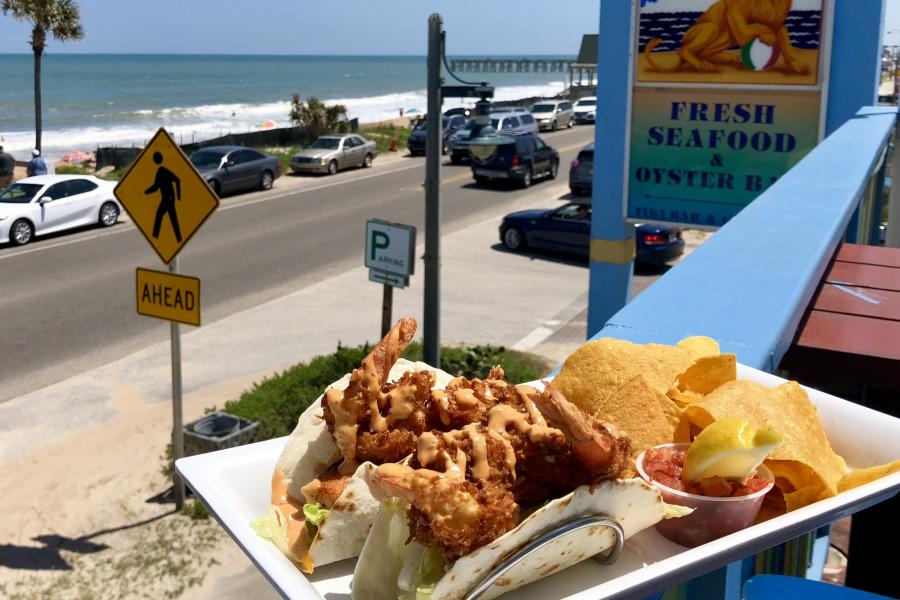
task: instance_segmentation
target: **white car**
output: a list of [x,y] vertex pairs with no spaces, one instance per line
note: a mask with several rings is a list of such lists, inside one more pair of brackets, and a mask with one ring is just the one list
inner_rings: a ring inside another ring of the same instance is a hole
[[576,102],[574,106],[574,119],[576,123],[594,123],[596,118],[596,97],[583,97]]
[[87,225],[98,224],[104,227],[112,226],[117,222],[121,209],[113,194],[115,183],[90,176],[72,175],[43,175],[21,179],[0,191],[0,243],[8,242],[14,245],[25,245],[36,236]]

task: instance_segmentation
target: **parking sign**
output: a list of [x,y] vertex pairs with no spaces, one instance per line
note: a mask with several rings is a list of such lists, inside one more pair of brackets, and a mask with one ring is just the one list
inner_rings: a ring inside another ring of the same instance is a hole
[[416,227],[372,219],[366,222],[365,265],[370,269],[407,277],[413,274],[415,261],[414,255]]

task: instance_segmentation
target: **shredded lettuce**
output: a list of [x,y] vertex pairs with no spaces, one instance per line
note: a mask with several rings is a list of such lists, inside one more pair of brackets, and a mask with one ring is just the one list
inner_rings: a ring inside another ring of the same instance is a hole
[[311,524],[317,528],[320,526],[327,516],[330,510],[323,508],[319,503],[311,504],[308,503],[303,505],[303,513],[307,524]]
[[299,560],[289,547],[287,528],[287,520],[278,507],[274,506],[270,506],[267,515],[255,521],[251,522],[250,526],[259,536],[270,541],[284,554],[293,560],[299,562]]
[[397,600],[429,600],[438,582],[444,575],[447,569],[445,561],[439,552],[433,548],[425,548],[421,555],[408,592],[401,590]]

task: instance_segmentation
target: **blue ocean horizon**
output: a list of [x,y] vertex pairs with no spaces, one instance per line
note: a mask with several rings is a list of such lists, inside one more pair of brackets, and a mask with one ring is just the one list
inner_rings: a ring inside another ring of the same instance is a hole
[[[183,138],[202,139],[230,131],[249,131],[266,119],[286,126],[291,94],[343,103],[348,107],[349,116],[365,122],[399,117],[399,108],[425,110],[425,56],[141,54],[83,54],[50,52],[44,56],[42,68],[43,121],[45,153],[58,154],[72,150],[90,150],[99,145],[126,145],[143,143],[157,127],[164,126]],[[0,90],[0,141],[15,155],[26,154],[33,143],[33,59],[30,53],[0,54],[5,84]],[[466,74],[462,77],[477,80],[489,77],[500,99],[557,94],[564,89],[566,73],[514,73]],[[539,58],[519,55],[499,58]]]

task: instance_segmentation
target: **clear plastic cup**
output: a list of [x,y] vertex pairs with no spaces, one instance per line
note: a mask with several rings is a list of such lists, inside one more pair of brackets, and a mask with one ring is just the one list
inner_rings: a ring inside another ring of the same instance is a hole
[[[733,497],[715,497],[698,495],[676,490],[652,480],[644,470],[643,465],[645,451],[637,457],[636,466],[641,477],[647,482],[659,489],[663,499],[666,503],[684,506],[696,509],[691,514],[683,517],[663,520],[656,525],[657,531],[669,540],[687,547],[694,547],[730,534],[753,525],[761,508],[765,495],[774,487],[774,477],[771,471],[763,465],[758,466],[756,477],[767,479],[769,483],[766,487],[752,494]],[[661,448],[667,447],[686,450],[689,444],[664,444],[656,447]]]

